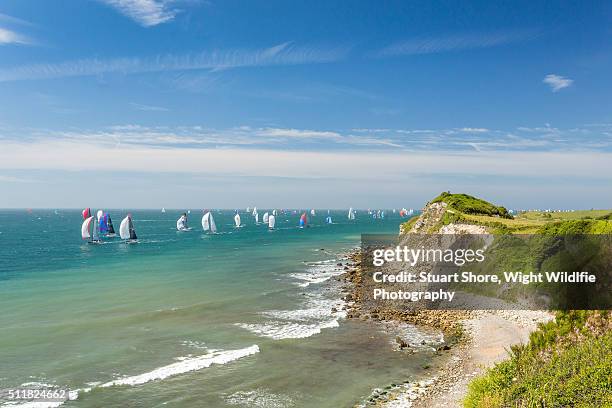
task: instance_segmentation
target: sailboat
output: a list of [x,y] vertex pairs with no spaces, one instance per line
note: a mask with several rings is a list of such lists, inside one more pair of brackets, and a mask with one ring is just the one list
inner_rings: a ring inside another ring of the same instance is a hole
[[91,212],[90,208],[86,208],[82,211],[82,215],[84,220],[91,216]]
[[116,235],[112,221],[112,220],[109,214],[107,213],[104,218],[105,222],[107,226],[107,234],[105,234],[109,237],[113,237]]
[[354,212],[353,208],[350,208],[348,212],[348,219],[350,220],[354,220],[355,218],[355,210]]
[[213,216],[210,212],[206,212],[202,218],[202,221],[201,221],[203,229],[205,232],[216,233],[217,231],[216,225]]
[[165,213],[166,212],[165,208],[162,208],[161,211],[161,213]]
[[240,228],[241,226],[241,219],[239,214],[237,212],[234,217],[235,226],[236,228]]
[[307,216],[305,212],[301,215],[299,222],[299,227],[301,228],[305,228],[307,225]]
[[326,218],[326,223],[328,224],[332,224],[333,222],[332,223],[332,218],[329,214]]
[[[252,214],[254,216],[256,216],[258,214],[257,207],[254,207]],[[247,208],[247,212],[249,212],[248,210]]]
[[101,234],[107,237],[113,237],[115,236],[115,232],[110,215],[107,213],[103,213],[101,217],[98,218],[98,222],[100,234]]
[[269,213],[267,212],[265,212],[263,216],[263,223],[268,224],[269,222]]
[[[275,217],[274,215],[270,215],[268,218],[268,225],[269,229],[274,229],[275,227]],[[265,218],[265,215],[264,216]]]
[[276,216],[277,215],[277,211],[275,208],[272,212],[272,215]]
[[128,214],[122,221],[120,225],[119,231],[121,239],[126,240],[126,243],[136,243],[138,239],[132,221],[131,214]]
[[83,240],[88,240],[88,243],[100,243],[99,232],[99,227],[97,222],[95,221],[93,216],[89,215],[82,223],[81,234]]
[[313,216],[317,215],[316,214],[315,210],[313,209],[310,210],[310,215]]
[[187,213],[183,213],[179,218],[176,223],[176,227],[178,231],[187,231],[192,229],[188,227],[188,220]]
[[259,214],[257,213],[256,212],[254,216],[255,218],[255,223],[258,224],[259,224]]

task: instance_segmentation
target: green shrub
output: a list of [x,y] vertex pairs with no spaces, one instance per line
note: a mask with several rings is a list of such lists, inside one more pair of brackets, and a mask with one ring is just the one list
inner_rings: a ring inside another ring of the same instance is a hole
[[510,358],[496,365],[470,383],[464,403],[464,407],[573,407],[612,406],[612,333],[609,329],[609,311],[571,311],[558,313],[555,320],[539,326],[538,330],[531,334],[529,344],[510,347]]
[[484,200],[465,194],[452,194],[447,192],[443,192],[430,203],[444,202],[454,209],[467,214],[497,216],[505,218],[512,218],[505,207],[500,206],[496,206]]

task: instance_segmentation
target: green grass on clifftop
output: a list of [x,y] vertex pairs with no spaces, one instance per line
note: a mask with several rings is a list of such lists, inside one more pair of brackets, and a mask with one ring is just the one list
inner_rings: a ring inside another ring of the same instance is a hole
[[484,200],[465,194],[452,194],[447,192],[443,192],[430,203],[445,202],[450,207],[466,214],[483,215],[491,216],[493,217],[512,218],[505,207],[500,206],[496,206]]
[[554,321],[541,325],[539,329],[531,334],[529,344],[512,346],[510,359],[503,361],[487,371],[485,375],[472,381],[464,402],[464,407],[477,408],[514,407],[597,407],[612,406],[612,360],[609,355],[612,348],[612,336],[609,311],[573,311],[569,312],[558,312]]

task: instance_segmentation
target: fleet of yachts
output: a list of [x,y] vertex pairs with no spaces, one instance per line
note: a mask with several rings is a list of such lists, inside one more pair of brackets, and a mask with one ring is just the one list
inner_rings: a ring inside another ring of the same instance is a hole
[[[110,214],[100,209],[94,215],[89,207],[82,211],[83,221],[81,229],[81,237],[89,243],[101,243],[103,238],[117,237]],[[262,225],[270,230],[275,229],[277,217],[279,213],[276,209],[264,212],[260,222],[259,212],[255,206],[252,210],[247,207],[245,215],[252,216],[256,225]],[[127,243],[137,243],[138,239],[131,214],[129,212],[122,220],[119,227],[119,237]],[[218,232],[213,213],[208,210],[204,210],[201,220],[201,225],[204,232],[214,234]],[[176,223],[176,231],[189,231],[193,229],[188,222],[190,210],[181,214]],[[301,212],[298,223],[299,228],[308,228],[309,218],[316,216],[316,211],[312,208],[309,212]],[[385,219],[385,210],[367,210],[368,217]],[[236,210],[234,216],[234,228],[240,228],[244,225],[241,218],[240,211]],[[400,217],[411,216],[415,210],[402,208],[399,212]],[[355,220],[357,211],[350,207],[347,214],[348,220]],[[325,218],[325,224],[334,224],[329,209]],[[288,211],[280,210],[284,213],[300,214],[297,210]],[[166,212],[165,208],[162,208],[162,213]],[[393,214],[397,211],[393,209]]]

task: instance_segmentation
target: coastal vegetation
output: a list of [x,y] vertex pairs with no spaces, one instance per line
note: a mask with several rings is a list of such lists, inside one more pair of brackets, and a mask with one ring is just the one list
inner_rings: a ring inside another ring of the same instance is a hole
[[[487,233],[498,234],[603,234],[612,233],[612,210],[583,210],[560,212],[550,212],[532,211],[522,212],[514,216],[509,213],[505,207],[497,206],[482,199],[465,194],[453,194],[444,192],[428,203],[424,216],[431,217],[427,210],[434,203],[444,203],[444,210],[435,223],[431,223],[428,230],[418,232],[436,233],[443,226],[452,224],[475,225],[484,227]],[[401,225],[400,230],[403,233],[411,232],[413,226],[418,223],[420,217],[414,217]]]
[[[612,406],[612,315],[608,310],[574,310],[556,312],[555,319],[547,323],[540,323],[538,329],[530,334],[529,343],[511,346],[509,358],[495,365],[470,383],[464,406],[471,408],[575,406],[573,407]],[[568,242],[558,238],[566,235],[601,234],[612,234],[612,210],[542,211],[529,211],[511,215],[505,208],[466,194],[453,194],[444,192],[427,204],[421,216],[409,220],[400,227],[400,235],[415,233],[457,233],[502,235],[496,239],[494,256],[487,260],[510,270],[553,270],[563,264],[596,266],[605,271],[610,261],[608,252],[595,248],[591,244],[604,241],[586,240],[580,242],[580,251],[574,251],[570,260],[563,256],[563,246]],[[517,285],[500,289],[498,285],[479,285],[480,295],[492,296],[511,301],[525,300],[528,290],[540,290],[537,284],[532,286]],[[560,293],[548,293],[550,298],[563,297]]]
[[519,407],[537,407],[570,406],[575,407],[612,406],[612,359],[610,354],[612,349],[612,321],[609,311],[570,311],[568,312],[557,312],[555,320],[544,324],[540,324],[539,329],[531,334],[529,343],[511,346],[510,358],[496,365],[480,377],[471,382],[463,405],[470,408]]
[[472,214],[502,217],[503,218],[512,218],[505,207],[500,206],[496,206],[484,200],[465,194],[452,194],[448,192],[443,192],[429,203],[445,202],[449,207],[466,214]]

